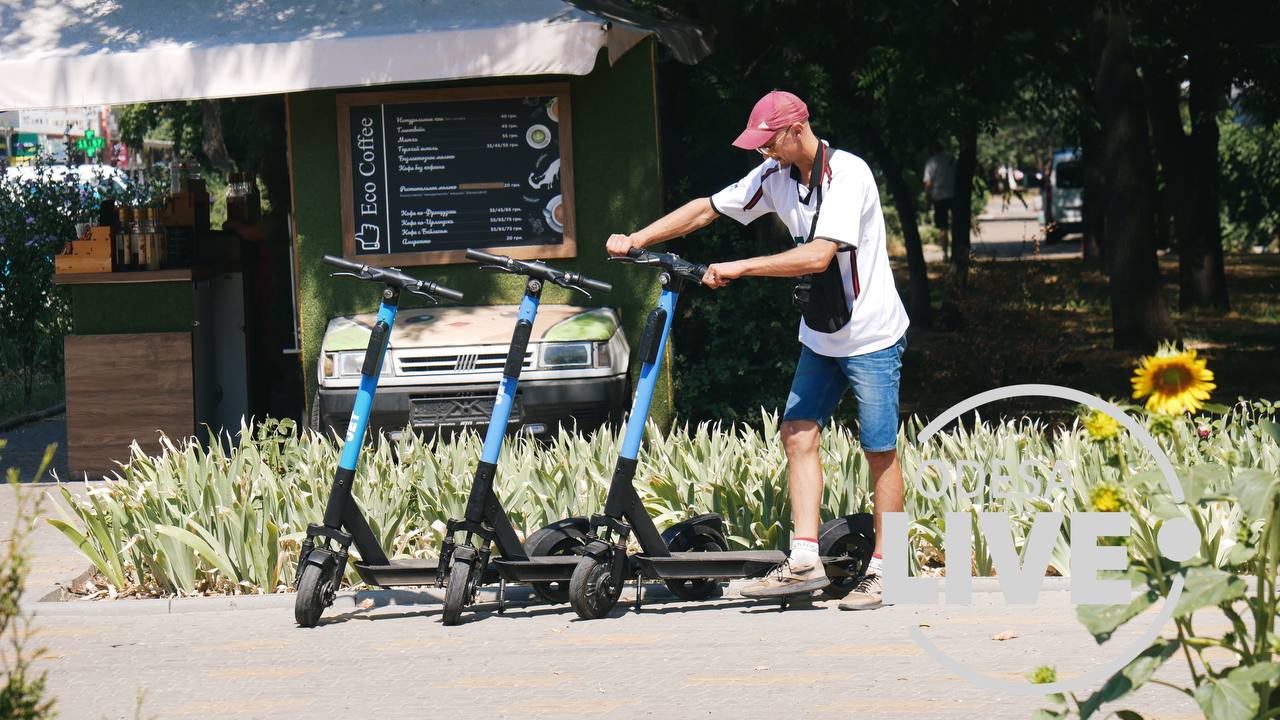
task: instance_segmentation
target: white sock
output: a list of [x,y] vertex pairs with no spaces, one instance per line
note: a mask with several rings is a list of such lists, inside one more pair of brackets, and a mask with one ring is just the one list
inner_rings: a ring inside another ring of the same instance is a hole
[[882,572],[882,558],[876,557],[873,556],[870,560],[866,573],[868,575],[880,575]]
[[805,566],[816,565],[819,561],[818,546],[816,542],[806,540],[792,539],[789,557],[795,565]]

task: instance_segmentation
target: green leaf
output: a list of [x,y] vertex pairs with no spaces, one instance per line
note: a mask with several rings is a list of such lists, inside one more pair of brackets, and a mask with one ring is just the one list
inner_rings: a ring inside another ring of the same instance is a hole
[[1174,618],[1186,617],[1201,608],[1217,606],[1222,603],[1242,597],[1247,589],[1247,584],[1236,575],[1219,569],[1205,566],[1190,568],[1185,575],[1185,585],[1174,611]]
[[1207,683],[1197,688],[1194,693],[1195,699],[1209,720],[1250,720],[1256,716],[1260,705],[1260,698],[1254,684],[1268,685],[1280,677],[1280,665],[1270,662],[1235,668],[1224,678],[1209,678]]
[[1135,617],[1152,605],[1155,599],[1155,592],[1147,592],[1136,596],[1128,605],[1079,605],[1076,610],[1078,619],[1095,638],[1098,644],[1106,643],[1117,628]]
[[1125,709],[1116,712],[1116,717],[1120,720],[1144,720],[1143,716],[1132,710]]
[[1104,704],[1118,699],[1140,687],[1155,674],[1161,665],[1179,649],[1179,644],[1174,640],[1159,639],[1108,680],[1100,690],[1089,697],[1079,708],[1081,720],[1086,720]]
[[1220,415],[1230,412],[1231,408],[1225,405],[1214,403],[1205,403],[1200,406],[1200,409],[1206,412]]
[[180,542],[193,550],[213,566],[226,578],[238,583],[240,579],[224,556],[220,553],[215,551],[206,541],[188,530],[168,525],[156,525],[156,531]]
[[1274,473],[1250,468],[1237,474],[1232,490],[1239,506],[1251,521],[1267,520],[1273,514],[1277,495],[1280,491],[1280,478]]
[[1260,429],[1267,435],[1269,435],[1276,443],[1280,444],[1280,424],[1267,420],[1260,420],[1259,425]]

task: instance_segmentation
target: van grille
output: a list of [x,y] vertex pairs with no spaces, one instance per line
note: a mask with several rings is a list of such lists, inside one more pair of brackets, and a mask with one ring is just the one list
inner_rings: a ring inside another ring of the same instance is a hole
[[[439,351],[422,351],[400,352],[396,354],[396,374],[402,376],[443,375],[482,372],[499,372],[503,369],[506,359],[506,352],[485,352],[477,353],[459,352],[455,350],[443,349]],[[534,352],[530,349],[524,356],[523,369],[532,369],[534,364]]]

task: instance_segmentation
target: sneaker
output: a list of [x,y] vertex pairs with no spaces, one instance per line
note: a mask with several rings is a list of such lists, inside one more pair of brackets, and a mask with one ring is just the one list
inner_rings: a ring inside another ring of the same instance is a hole
[[852,611],[877,609],[887,604],[883,602],[881,578],[879,574],[864,575],[844,601],[839,604],[839,609]]
[[740,593],[745,597],[759,598],[764,597],[773,597],[811,592],[827,587],[830,583],[821,562],[808,565],[794,565],[789,558],[770,570],[763,578],[744,587]]

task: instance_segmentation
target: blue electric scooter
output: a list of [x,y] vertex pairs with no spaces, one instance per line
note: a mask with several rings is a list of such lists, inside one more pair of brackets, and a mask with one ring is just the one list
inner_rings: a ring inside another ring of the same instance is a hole
[[549,266],[539,261],[524,261],[471,249],[465,256],[481,263],[481,269],[526,276],[525,289],[483,445],[481,458],[476,468],[463,519],[449,519],[437,569],[437,586],[447,586],[443,619],[446,626],[460,622],[462,610],[473,602],[479,585],[494,579],[490,561],[490,545],[496,545],[502,561],[495,561],[499,583],[498,612],[503,612],[506,581],[531,582],[536,595],[548,602],[565,602],[568,598],[568,583],[576,564],[576,553],[586,538],[587,518],[566,518],[533,532],[522,546],[493,488],[499,454],[516,395],[519,378],[545,283],[549,282],[590,296],[589,290],[608,293],[613,289],[608,283]]
[[[315,627],[326,607],[332,605],[346,568],[350,546],[354,543],[361,557],[357,569],[365,580],[377,585],[426,584],[410,582],[415,578],[424,579],[424,564],[432,561],[388,559],[351,494],[351,490],[385,353],[397,311],[401,292],[417,294],[437,304],[440,297],[460,302],[464,298],[461,292],[427,281],[418,280],[394,269],[372,267],[326,254],[324,262],[341,270],[332,275],[383,283],[382,301],[366,350],[361,370],[361,378],[322,524],[309,524],[298,561],[296,583],[295,619],[301,627]],[[362,567],[380,569],[372,577]],[[430,579],[434,582],[434,567],[432,563]]]
[[[603,617],[614,607],[628,578],[636,578],[636,611],[641,607],[640,582],[644,579],[661,579],[678,598],[697,601],[718,596],[722,579],[762,576],[787,558],[781,550],[728,552],[722,516],[717,513],[706,513],[674,525],[659,533],[633,486],[643,434],[679,295],[688,283],[700,285],[707,268],[681,259],[673,254],[632,249],[628,256],[610,259],[661,269],[662,290],[658,306],[647,318],[638,352],[642,365],[634,401],[603,513],[591,517],[591,532],[570,580],[569,599],[574,609],[583,620]],[[820,526],[819,551],[832,584],[823,593],[837,597],[847,594],[866,569],[874,549],[873,516],[864,513],[832,519]],[[626,544],[634,531],[642,553],[628,557]]]

